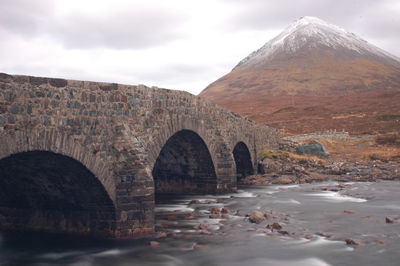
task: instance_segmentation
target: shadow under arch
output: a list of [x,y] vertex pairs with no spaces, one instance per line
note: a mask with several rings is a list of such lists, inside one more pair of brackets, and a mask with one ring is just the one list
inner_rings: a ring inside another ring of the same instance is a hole
[[253,175],[254,173],[251,157],[249,150],[247,146],[244,142],[238,142],[235,146],[233,150],[233,154],[236,166],[237,180],[239,180],[249,175]]
[[4,158],[0,159],[0,229],[47,231],[47,232],[70,233],[112,237],[115,230],[116,213],[112,199],[98,178],[80,162],[68,156],[48,151],[35,150],[15,153]]
[[216,193],[217,187],[217,178],[215,169],[209,149],[203,139],[195,132],[191,130],[184,129],[177,132],[170,137],[162,148],[157,158],[153,168],[152,173],[154,180],[156,194],[197,194]]

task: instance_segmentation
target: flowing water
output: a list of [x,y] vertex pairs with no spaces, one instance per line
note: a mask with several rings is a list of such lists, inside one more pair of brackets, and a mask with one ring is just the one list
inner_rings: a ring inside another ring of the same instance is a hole
[[[334,183],[326,183],[282,186],[244,187],[238,193],[218,196],[188,196],[176,198],[162,198],[157,206],[156,231],[166,231],[167,237],[130,240],[103,240],[40,234],[14,233],[0,233],[0,265],[169,265],[308,265],[400,265],[400,219],[394,223],[385,223],[385,217],[400,218],[400,182],[384,181],[371,183],[346,183],[337,191],[324,188],[339,185]],[[245,215],[255,210],[270,214],[269,219],[259,224],[251,223]],[[218,208],[227,207],[233,212],[216,219],[209,218],[212,207]],[[277,221],[282,227],[281,231],[266,229],[267,225]],[[360,245],[347,245],[345,239],[357,239]],[[156,247],[149,246],[150,241],[157,241]]]

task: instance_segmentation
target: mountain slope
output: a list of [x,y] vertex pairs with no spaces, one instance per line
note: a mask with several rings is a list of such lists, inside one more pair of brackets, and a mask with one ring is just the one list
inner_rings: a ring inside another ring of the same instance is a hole
[[[289,26],[279,35],[241,61],[231,72],[208,86],[200,95],[201,96],[257,121],[278,127],[284,127],[296,133],[335,128],[349,130],[354,133],[367,133],[367,131],[383,131],[390,127],[400,128],[397,115],[400,119],[399,97],[400,85],[400,60],[386,52],[372,45],[351,33],[314,17],[304,17]],[[378,118],[382,116],[394,118],[382,122]],[[385,97],[390,94],[394,97]]]

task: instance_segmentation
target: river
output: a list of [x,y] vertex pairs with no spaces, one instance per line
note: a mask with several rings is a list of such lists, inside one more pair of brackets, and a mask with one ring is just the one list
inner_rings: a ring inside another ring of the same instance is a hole
[[[238,193],[216,196],[189,196],[158,199],[156,225],[160,238],[150,238],[131,240],[104,240],[32,233],[1,232],[0,237],[0,265],[73,265],[77,266],[102,265],[221,265],[340,265],[400,265],[400,182],[380,181],[356,183],[323,183],[281,186],[241,187]],[[246,214],[256,210],[269,214],[268,219],[258,224],[250,222]],[[209,218],[211,208],[220,209],[225,206],[233,212],[219,218]],[[281,230],[270,230],[265,227],[277,221],[282,226]],[[358,245],[346,244],[346,239],[353,239]],[[393,218],[395,223],[387,223],[385,217]]]

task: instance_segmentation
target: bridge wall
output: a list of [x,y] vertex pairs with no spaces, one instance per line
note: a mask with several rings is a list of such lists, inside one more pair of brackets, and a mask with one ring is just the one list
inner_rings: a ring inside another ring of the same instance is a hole
[[266,146],[277,147],[279,140],[279,134],[276,130],[255,123],[214,104],[201,99],[186,92],[147,87],[142,85],[137,86],[103,83],[0,74],[0,160],[14,154],[29,151],[48,151],[67,156],[80,162],[97,177],[115,206],[115,230],[109,234],[115,237],[129,237],[152,232],[154,221],[154,182],[152,176],[152,170],[161,150],[170,137],[181,130],[190,130],[198,134],[208,147],[216,172],[216,193],[232,191],[236,189],[236,167],[232,152],[238,142],[245,143],[250,152],[254,169],[256,169],[257,158]]

